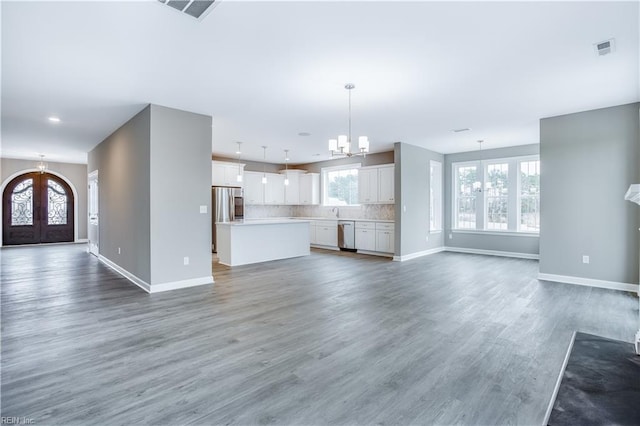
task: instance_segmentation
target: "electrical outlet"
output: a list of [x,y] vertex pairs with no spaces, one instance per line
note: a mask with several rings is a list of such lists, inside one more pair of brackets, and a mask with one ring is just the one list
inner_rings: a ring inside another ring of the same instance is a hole
[[452,233],[449,234],[449,239],[452,239],[453,235],[452,237]]
[[189,257],[186,257],[186,255],[183,259],[183,263],[185,266],[189,265]]
[[119,246],[117,250],[118,254],[121,254],[121,249]]
[[588,255],[584,255],[583,254],[582,259],[583,264],[588,264],[590,263],[590,259]]

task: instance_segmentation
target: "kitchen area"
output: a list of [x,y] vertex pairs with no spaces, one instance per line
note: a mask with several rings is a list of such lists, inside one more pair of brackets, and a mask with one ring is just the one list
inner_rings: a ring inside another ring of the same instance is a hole
[[[285,165],[235,161],[223,158],[212,161],[212,250],[214,254],[214,261],[227,266],[235,266],[310,255],[310,248],[317,248],[337,251],[341,250],[391,258],[394,254],[395,205],[393,152],[374,154],[366,166],[354,162],[357,176],[357,201],[351,200],[351,205],[323,205],[323,176],[324,170],[335,168],[331,161],[318,164],[311,163],[292,168]],[[339,204],[330,202],[324,204]]]

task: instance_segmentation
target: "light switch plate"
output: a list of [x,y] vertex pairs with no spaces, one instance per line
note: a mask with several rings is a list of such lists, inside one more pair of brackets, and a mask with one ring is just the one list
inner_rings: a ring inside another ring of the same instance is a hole
[[206,214],[207,212],[207,206],[205,205],[201,205],[200,208],[200,213],[202,214]]

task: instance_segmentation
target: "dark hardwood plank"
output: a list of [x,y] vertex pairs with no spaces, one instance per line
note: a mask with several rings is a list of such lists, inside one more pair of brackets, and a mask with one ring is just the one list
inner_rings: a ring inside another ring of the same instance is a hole
[[316,250],[308,257],[230,268],[214,264],[215,285],[149,295],[98,262],[78,245],[0,249],[2,328],[2,416],[26,416],[41,424],[390,424],[541,424],[574,329],[630,342],[635,332],[637,297],[627,293],[537,281],[537,261],[451,253],[442,253],[402,263],[372,256]]

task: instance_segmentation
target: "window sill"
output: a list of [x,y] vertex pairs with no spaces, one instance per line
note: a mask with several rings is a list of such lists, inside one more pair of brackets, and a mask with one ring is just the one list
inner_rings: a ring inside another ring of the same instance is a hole
[[442,229],[438,229],[440,230],[430,230],[430,232],[428,233],[433,234],[438,234],[443,232]]
[[527,232],[506,231],[486,230],[477,230],[455,229],[450,230],[452,233],[469,234],[485,235],[502,236],[529,237],[539,238],[539,233]]

